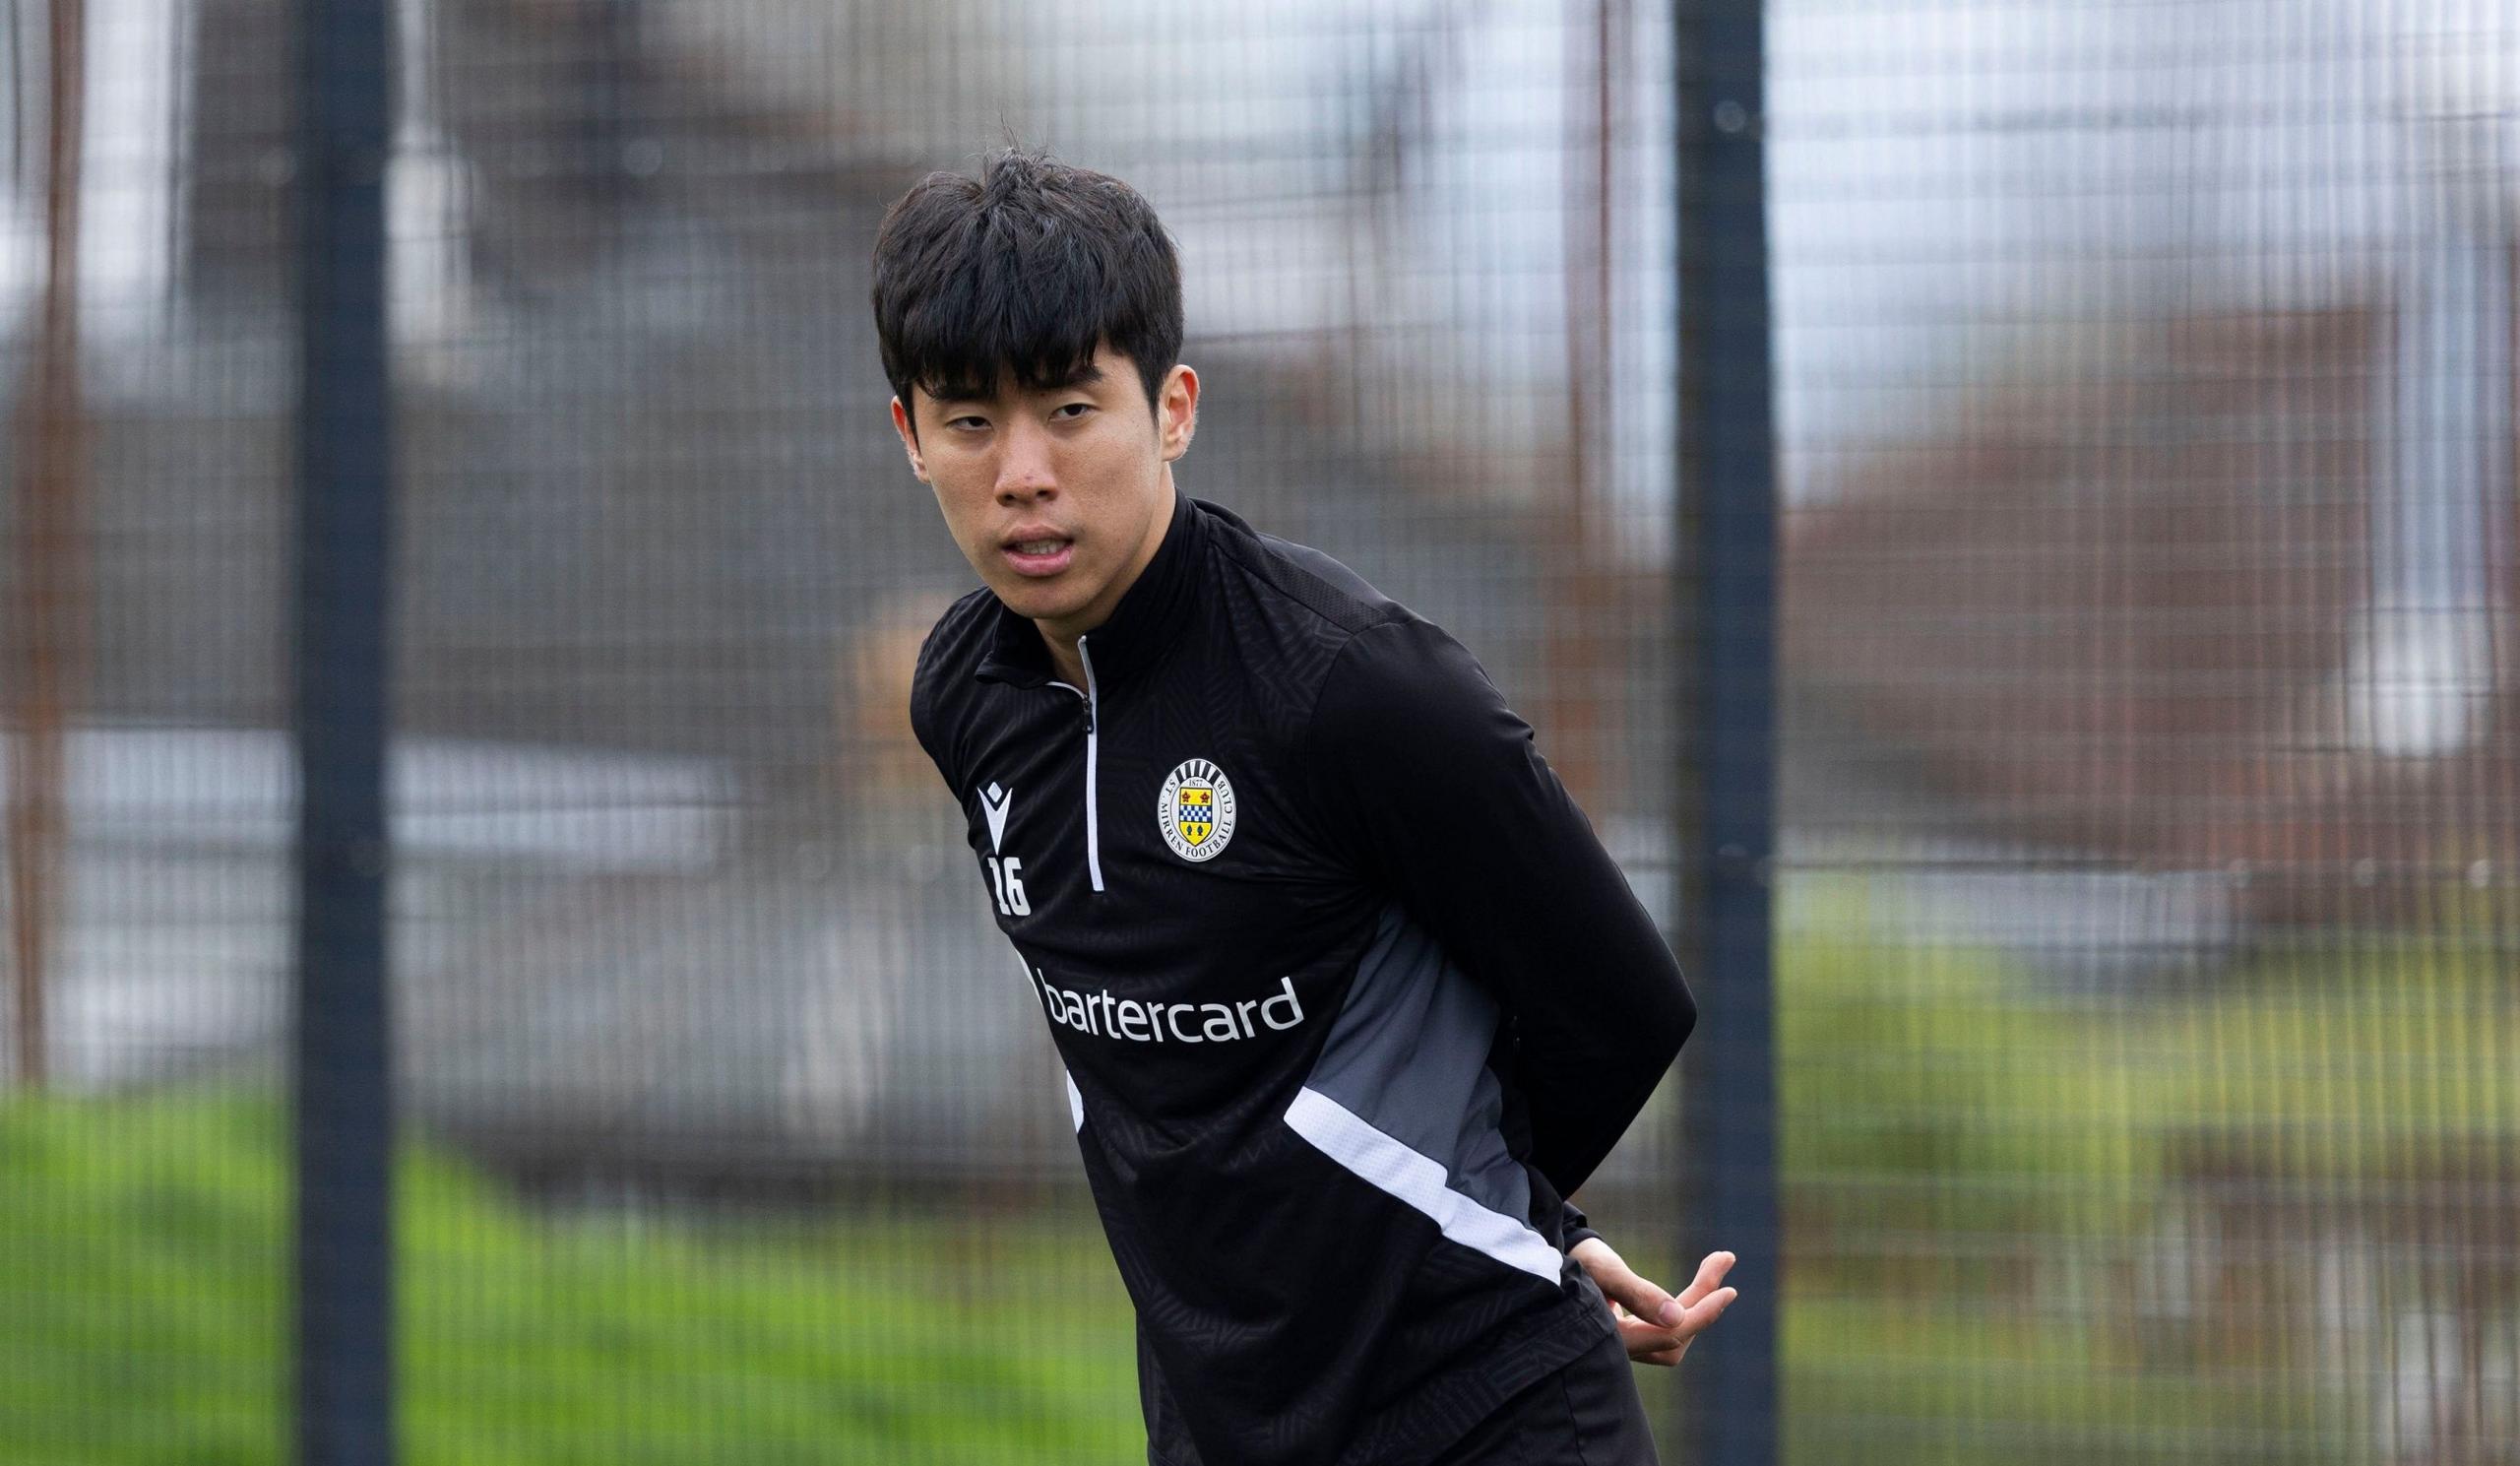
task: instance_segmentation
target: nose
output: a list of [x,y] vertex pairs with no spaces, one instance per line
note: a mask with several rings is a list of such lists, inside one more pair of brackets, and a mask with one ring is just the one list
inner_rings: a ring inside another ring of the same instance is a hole
[[1045,497],[1056,492],[1056,481],[1050,459],[1049,435],[1039,426],[1019,419],[1008,424],[1004,430],[996,482],[997,499],[1001,504],[1012,505]]

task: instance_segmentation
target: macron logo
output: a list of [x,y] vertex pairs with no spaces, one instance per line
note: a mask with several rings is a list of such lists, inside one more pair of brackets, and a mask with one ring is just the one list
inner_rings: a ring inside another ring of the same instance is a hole
[[1003,832],[1011,807],[1011,791],[1002,790],[994,781],[981,794],[983,809],[988,825],[993,853],[1001,849]]

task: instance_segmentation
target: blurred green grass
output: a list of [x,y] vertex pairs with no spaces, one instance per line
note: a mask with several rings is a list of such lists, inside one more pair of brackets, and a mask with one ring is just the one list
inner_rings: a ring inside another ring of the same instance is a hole
[[[2315,1210],[2341,1196],[2458,1179],[2475,1158],[2520,1147],[2520,1002],[2496,953],[2438,933],[2333,941],[2277,952],[2142,998],[2060,1000],[1989,953],[1881,946],[1851,887],[1781,952],[1778,1005],[1787,1456],[1803,1461],[2070,1463],[2192,1459],[2224,1450],[2299,1462],[2370,1460],[2369,1400],[2320,1382],[2356,1375],[2278,1306],[2320,1259],[2294,1214],[2236,1210],[2261,1305],[2182,1297],[2188,1278],[2161,1275],[2166,1240],[2230,1198],[2287,1194]],[[398,1166],[403,1435],[410,1462],[1123,1462],[1143,1459],[1128,1305],[1090,1210],[736,1221],[653,1211],[570,1219],[522,1205],[450,1153],[412,1139]],[[94,1101],[10,1099],[0,1116],[0,1461],[265,1463],[285,1460],[285,1115],[268,1091],[189,1092]],[[1649,1276],[1683,1285],[1668,1211],[1632,1198],[1587,1200],[1612,1244]],[[1676,1372],[1639,1370],[1649,1404],[1670,1421]]]
[[2476,1255],[2477,1277],[2456,1277],[2415,1255],[2509,1229],[2386,1204],[2394,1194],[2436,1195],[2492,1179],[2492,1157],[2520,1153],[2520,990],[2494,923],[2451,920],[2430,930],[2297,932],[2232,964],[2102,999],[2065,997],[1990,952],[1876,943],[1863,882],[1808,879],[1810,919],[1778,958],[1779,1163],[1791,1297],[1783,1317],[1787,1456],[1805,1461],[2082,1463],[2225,1458],[2335,1463],[2382,1459],[2373,1421],[2393,1407],[2394,1364],[2376,1357],[2383,1320],[2347,1318],[2348,1339],[2320,1312],[2333,1252],[2378,1272],[2382,1293],[2449,1310],[2485,1307],[2495,1257]]
[[[1129,1305],[1093,1219],[1035,1215],[1016,1226],[951,1216],[833,1217],[806,1224],[546,1219],[437,1148],[414,1141],[401,1149],[398,1201],[402,1439],[410,1462],[1118,1461],[1143,1456]],[[287,1243],[284,1113],[272,1095],[234,1092],[94,1101],[15,1100],[0,1108],[0,1461],[268,1464],[286,1460]]]

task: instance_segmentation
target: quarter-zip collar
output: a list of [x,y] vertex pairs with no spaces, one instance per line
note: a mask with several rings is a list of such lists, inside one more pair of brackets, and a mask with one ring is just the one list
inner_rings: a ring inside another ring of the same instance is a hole
[[[1182,614],[1201,570],[1207,534],[1206,514],[1214,510],[1175,487],[1173,512],[1158,549],[1102,623],[1086,633],[1096,680],[1105,682],[1113,676],[1125,677],[1148,665],[1183,631]],[[997,601],[991,649],[975,672],[976,678],[1028,688],[1045,685],[1056,676],[1047,646],[1037,624]]]

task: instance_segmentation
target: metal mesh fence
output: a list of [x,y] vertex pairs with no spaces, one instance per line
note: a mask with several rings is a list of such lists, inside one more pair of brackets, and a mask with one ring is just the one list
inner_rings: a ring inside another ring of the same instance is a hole
[[2512,720],[2513,148],[2520,143],[2520,34],[2507,8],[2429,4],[1854,7],[1814,2],[1776,8],[1772,107],[1788,695],[1779,997],[1792,1264],[1789,1438],[1812,1458],[2488,1462],[2520,1452],[2513,1276]]
[[[875,5],[401,0],[387,280],[397,431],[392,888],[401,1438],[412,1460],[1116,1461],[1143,1458],[1130,1308],[1083,1188],[1060,1072],[905,708],[918,639],[971,576],[892,438],[866,300],[866,254],[890,199],[1012,135],[1135,183],[1180,241],[1204,414],[1180,486],[1343,560],[1477,652],[1684,952],[1696,870],[1683,608],[1696,594],[1681,488],[1672,15],[1629,0],[1281,4],[1207,15],[1104,3]],[[1783,1236],[1702,1237],[1682,1226],[1677,1083],[1669,1083],[1581,1199],[1614,1246],[1668,1286],[1716,1247],[1780,1258],[1784,1454],[1798,1460],[2491,1462],[2520,1458],[2511,601],[2520,21],[2496,3],[2217,0],[1876,5],[1778,0],[1766,18],[1782,584],[1776,1115]],[[83,0],[84,90],[54,106],[55,0],[0,0],[0,270],[10,953],[0,1154],[0,1457],[75,1461],[274,1460],[288,1452],[291,415],[295,387],[291,11],[270,0]],[[1637,1370],[1668,1458],[1683,1458],[1674,1371]],[[1703,1046],[1723,1031],[1728,975],[1692,970]],[[46,157],[71,127],[79,187],[48,197]]]

